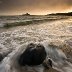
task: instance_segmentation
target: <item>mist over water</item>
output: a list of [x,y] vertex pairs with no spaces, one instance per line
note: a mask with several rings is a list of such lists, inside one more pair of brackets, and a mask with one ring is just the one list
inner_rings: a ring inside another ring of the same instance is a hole
[[[24,45],[30,43],[30,42],[37,43],[42,43],[45,47],[46,50],[48,54],[47,54],[49,58],[51,58],[53,62],[53,68],[61,72],[72,72],[72,60],[71,62],[72,58],[71,56],[72,54],[72,18],[70,17],[71,18],[59,20],[46,22],[44,23],[37,24],[22,26],[13,27],[11,28],[2,30],[0,34],[0,53],[5,54],[9,52],[10,52],[8,56],[4,58],[5,59],[1,62],[0,67],[0,72],[5,72],[5,70],[8,70],[10,69],[10,64],[9,66],[10,58],[13,57],[14,57],[15,53],[19,50],[17,49],[22,49]],[[42,67],[40,70],[41,72]],[[8,72],[10,71],[6,71]]]

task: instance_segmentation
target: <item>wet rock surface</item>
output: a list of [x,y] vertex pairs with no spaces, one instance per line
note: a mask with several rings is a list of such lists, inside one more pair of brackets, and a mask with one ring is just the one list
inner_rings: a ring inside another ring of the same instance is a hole
[[3,59],[3,57],[1,53],[0,56],[0,63]]
[[30,66],[34,66],[42,64],[45,59],[46,59],[46,54],[47,56],[45,49],[43,45],[39,44],[30,43],[27,47],[26,49],[21,55],[18,61],[21,66],[29,65]]

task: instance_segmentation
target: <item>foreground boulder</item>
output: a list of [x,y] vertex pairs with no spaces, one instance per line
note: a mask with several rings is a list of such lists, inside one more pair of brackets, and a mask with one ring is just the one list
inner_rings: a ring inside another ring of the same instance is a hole
[[46,54],[47,56],[44,46],[40,44],[36,44],[30,43],[27,47],[25,51],[21,54],[19,59],[18,62],[20,66],[26,66],[24,65],[34,66],[42,64],[45,59],[46,59]]

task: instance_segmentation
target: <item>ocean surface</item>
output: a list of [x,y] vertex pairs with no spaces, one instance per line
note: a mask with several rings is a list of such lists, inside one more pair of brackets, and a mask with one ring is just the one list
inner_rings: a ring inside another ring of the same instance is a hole
[[[33,24],[22,26],[18,26],[7,28],[2,27],[4,26],[4,20],[3,23],[1,19],[0,22],[0,28],[1,26],[0,31],[0,53],[4,55],[7,54],[7,55],[0,64],[0,72],[11,72],[9,71],[10,67],[9,63],[10,58],[14,56],[15,52],[17,52],[20,47],[21,49],[22,45],[29,44],[31,42],[36,43],[40,43],[44,45],[46,50],[48,54],[48,57],[51,58],[51,59],[53,63],[53,69],[54,69],[60,72],[72,72],[72,17],[68,17],[70,18],[63,19],[52,21],[47,21],[42,23],[42,22],[38,24]],[[14,72],[16,71],[11,71]]]

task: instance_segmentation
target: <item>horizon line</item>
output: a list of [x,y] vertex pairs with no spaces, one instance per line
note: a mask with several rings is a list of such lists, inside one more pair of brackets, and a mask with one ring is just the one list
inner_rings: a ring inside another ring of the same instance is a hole
[[[28,14],[33,15],[47,15],[52,14],[63,13],[71,13],[71,11],[67,12],[58,12],[54,13],[56,12],[53,13],[43,14],[31,14],[27,12]],[[27,13],[23,13],[19,14],[1,14],[0,16],[17,16],[26,14]]]

